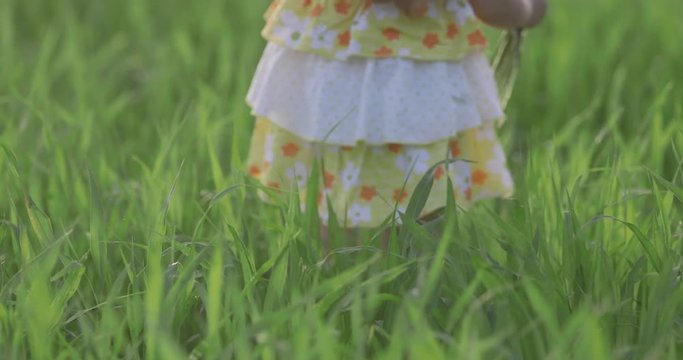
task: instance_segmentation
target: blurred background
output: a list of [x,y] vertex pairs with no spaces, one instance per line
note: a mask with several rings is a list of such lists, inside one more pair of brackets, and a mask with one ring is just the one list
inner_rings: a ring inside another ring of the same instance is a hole
[[[296,213],[268,209],[254,201],[253,188],[245,187],[243,167],[253,122],[244,98],[265,41],[259,37],[266,0],[0,0],[0,325],[0,346],[12,358],[49,358],[57,352],[67,357],[85,352],[94,358],[121,357],[174,358],[192,352],[247,354],[323,357],[315,347],[280,347],[293,327],[309,329],[301,333],[326,339],[351,356],[405,342],[389,340],[412,333],[374,328],[380,341],[355,331],[355,319],[341,306],[317,315],[318,303],[299,309],[286,306],[303,294],[323,294],[337,290],[366,305],[396,301],[410,308],[409,285],[387,289],[375,302],[334,282],[318,288],[318,281],[356,279],[342,271],[366,257],[349,256],[330,269],[319,268],[315,242],[307,244]],[[481,313],[472,313],[469,322],[449,328],[452,344],[436,331],[434,336],[459,354],[456,339],[472,349],[506,358],[531,358],[573,350],[578,358],[610,354],[617,358],[674,355],[680,346],[682,294],[670,285],[681,262],[680,204],[683,152],[683,2],[679,0],[551,0],[547,22],[528,33],[518,82],[508,109],[509,119],[501,131],[517,184],[516,198],[473,211],[467,231],[459,234],[461,261],[443,272],[464,278],[441,281],[455,295],[468,290],[474,273],[519,274],[538,282],[538,294],[516,287],[502,292],[510,299],[497,323],[527,332],[498,332]],[[285,258],[303,268],[271,281],[262,266]],[[405,326],[423,330],[446,318],[451,306],[416,310],[428,324]],[[598,220],[614,216],[640,229],[636,236],[621,224]],[[299,241],[299,247],[282,249],[281,235]],[[201,255],[201,250],[224,242],[224,250]],[[482,279],[482,293],[499,277]],[[386,323],[402,312],[385,310]],[[410,261],[403,264],[401,269],[422,269]],[[490,39],[498,39],[499,32],[488,29]],[[590,334],[579,341],[572,331]]]

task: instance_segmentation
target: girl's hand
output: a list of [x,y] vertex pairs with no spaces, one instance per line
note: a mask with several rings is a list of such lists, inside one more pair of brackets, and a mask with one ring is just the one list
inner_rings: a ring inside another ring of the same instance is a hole
[[510,29],[512,28],[531,27],[537,25],[542,20],[545,15],[547,4],[546,0],[469,0],[470,3],[475,13],[481,20],[489,25],[494,27]]
[[533,27],[539,25],[545,17],[547,10],[547,0],[532,0],[533,6],[533,10],[530,19],[524,27]]
[[409,16],[414,17],[418,17],[423,16],[427,12],[429,0],[374,0],[374,3],[384,3],[393,2],[400,9]]
[[[545,16],[547,8],[547,0],[468,0],[477,16],[484,22],[491,26],[501,28],[511,29],[524,27],[525,28],[537,26],[542,21]],[[372,0],[376,3],[387,3],[392,2],[405,13],[412,17],[419,17],[424,16],[427,11],[429,0]]]
[[419,17],[425,15],[428,9],[428,4],[429,0],[394,0],[397,6],[410,16],[413,17]]

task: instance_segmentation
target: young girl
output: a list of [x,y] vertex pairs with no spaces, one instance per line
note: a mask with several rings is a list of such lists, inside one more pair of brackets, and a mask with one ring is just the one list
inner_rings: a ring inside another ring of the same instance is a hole
[[[325,225],[333,212],[341,225],[350,228],[377,226],[405,209],[415,186],[433,165],[449,158],[453,161],[435,168],[433,187],[425,207],[424,216],[446,204],[448,177],[452,181],[457,203],[464,207],[477,200],[511,195],[513,185],[502,148],[495,134],[495,123],[504,117],[491,68],[484,53],[488,41],[479,28],[479,20],[498,28],[517,28],[535,26],[545,14],[545,0],[274,0],[266,14],[267,23],[263,33],[268,42],[247,98],[256,120],[248,162],[248,173],[266,186],[286,191],[298,187],[302,205],[306,203],[306,185],[310,176],[320,176],[321,190],[317,198],[320,218]],[[321,165],[320,174],[311,173],[315,161]]]

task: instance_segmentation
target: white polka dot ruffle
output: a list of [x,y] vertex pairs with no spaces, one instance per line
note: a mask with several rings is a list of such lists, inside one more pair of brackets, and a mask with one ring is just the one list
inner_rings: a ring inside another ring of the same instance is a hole
[[343,61],[329,59],[293,50],[272,43],[267,45],[247,96],[253,115],[266,118],[306,140],[341,145],[354,145],[359,142],[373,145],[390,143],[425,144],[452,137],[463,130],[477,127],[502,118],[504,114],[500,105],[493,73],[485,55],[478,52],[470,55],[457,62],[430,62],[396,58],[377,59],[355,58]]

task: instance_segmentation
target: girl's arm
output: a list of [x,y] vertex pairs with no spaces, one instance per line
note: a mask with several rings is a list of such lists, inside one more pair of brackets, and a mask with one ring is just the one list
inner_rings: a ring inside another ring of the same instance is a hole
[[537,25],[544,17],[547,5],[546,0],[469,0],[470,3],[477,17],[489,25],[494,27],[510,29],[515,28],[529,27]]

